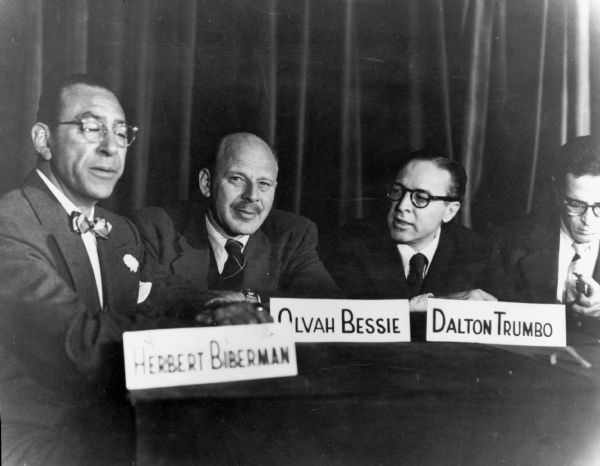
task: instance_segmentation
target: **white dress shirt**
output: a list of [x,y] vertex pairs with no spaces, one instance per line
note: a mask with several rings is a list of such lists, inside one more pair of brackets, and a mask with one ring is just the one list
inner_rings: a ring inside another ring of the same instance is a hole
[[424,248],[418,251],[406,244],[396,244],[401,257],[406,278],[408,278],[409,272],[410,260],[414,254],[421,253],[425,255],[428,261],[424,271],[424,276],[426,276],[438,246],[441,233],[441,228],[439,228],[431,242]]
[[[93,271],[101,307],[103,307],[103,301],[102,280],[98,253],[97,249],[96,238],[92,230],[80,235],[88,255]],[[66,197],[64,193],[57,188],[39,169],[35,169],[37,173],[65,210],[68,216],[74,211],[81,212],[81,209],[74,204]],[[90,220],[93,220],[94,212],[94,208],[92,207]],[[67,218],[65,218],[65,222],[68,222]]]

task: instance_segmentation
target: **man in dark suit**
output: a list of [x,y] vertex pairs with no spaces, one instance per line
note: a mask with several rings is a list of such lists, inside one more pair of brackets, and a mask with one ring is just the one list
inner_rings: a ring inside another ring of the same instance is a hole
[[410,299],[410,310],[426,310],[426,297],[432,296],[465,299],[496,299],[488,293],[497,270],[490,245],[480,234],[461,226],[449,223],[459,211],[467,179],[465,171],[459,163],[430,151],[425,150],[412,153],[402,161],[387,192],[390,203],[386,222],[358,221],[344,227],[341,235],[335,238],[334,245],[325,256],[325,262],[339,286],[348,297],[379,299],[383,298]]
[[204,289],[229,290],[233,292],[258,293],[264,300],[272,296],[338,297],[340,293],[317,255],[317,229],[314,223],[300,216],[272,208],[277,181],[278,162],[272,150],[262,139],[250,133],[236,133],[224,137],[213,160],[199,174],[200,191],[207,202],[182,204],[164,210],[156,207],[143,209],[130,216],[139,230],[148,252],[171,271],[189,279]]
[[555,161],[553,176],[555,203],[541,215],[537,214],[510,230],[503,243],[503,257],[509,282],[505,298],[509,300],[542,303],[566,303],[569,315],[577,326],[584,324],[597,328],[600,317],[600,261],[598,257],[600,230],[600,140],[592,136],[584,136],[572,139],[561,148]]
[[[31,131],[33,144],[38,154],[37,169],[29,175],[21,188],[0,197],[0,413],[2,420],[2,464],[130,464],[134,447],[131,408],[126,400],[123,379],[122,332],[170,325],[167,309],[183,300],[191,303],[194,313],[205,295],[172,276],[145,254],[138,232],[128,220],[96,206],[97,201],[109,197],[123,172],[127,148],[134,141],[136,129],[127,124],[123,110],[112,90],[103,82],[87,75],[76,75],[61,79],[47,79],[40,100],[38,119]],[[259,314],[249,320],[262,321]]]

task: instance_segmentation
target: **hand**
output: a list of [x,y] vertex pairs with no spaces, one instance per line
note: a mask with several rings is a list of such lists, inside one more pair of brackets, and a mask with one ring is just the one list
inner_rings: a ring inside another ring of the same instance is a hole
[[212,292],[217,296],[213,297],[205,302],[205,306],[211,308],[216,308],[228,304],[238,302],[245,302],[246,299],[242,292],[231,291],[227,290],[213,290]]
[[473,289],[464,291],[451,293],[444,296],[438,296],[438,298],[443,299],[473,300],[484,301],[497,301],[497,298],[490,294],[480,289]]
[[274,321],[265,306],[259,304],[242,301],[222,305],[212,309],[208,309],[200,313],[196,317],[196,321],[202,325],[237,325],[261,323],[269,323]]
[[422,294],[414,297],[409,300],[409,312],[426,312],[428,304],[428,298],[434,295],[430,293]]
[[588,288],[587,297],[584,293],[579,293],[577,299],[571,304],[571,309],[576,313],[595,318],[600,318],[600,284],[590,277],[582,275],[580,278]]

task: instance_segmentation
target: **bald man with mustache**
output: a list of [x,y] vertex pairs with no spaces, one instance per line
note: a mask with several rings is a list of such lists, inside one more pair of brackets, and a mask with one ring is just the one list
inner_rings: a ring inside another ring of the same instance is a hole
[[139,229],[148,252],[174,273],[186,277],[206,290],[230,290],[234,293],[242,293],[250,299],[260,298],[264,301],[272,296],[307,297],[341,297],[341,293],[326,270],[317,253],[318,235],[316,225],[304,217],[272,208],[277,184],[278,160],[268,144],[259,137],[249,133],[235,133],[223,138],[212,161],[199,172],[199,187],[205,202],[181,204],[163,209],[155,207],[145,208],[132,214],[131,218]]

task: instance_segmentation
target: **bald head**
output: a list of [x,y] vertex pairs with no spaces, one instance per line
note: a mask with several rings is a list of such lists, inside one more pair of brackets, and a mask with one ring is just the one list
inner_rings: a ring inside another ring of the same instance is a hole
[[214,226],[230,237],[253,234],[261,226],[271,209],[274,199],[278,169],[277,159],[268,144],[260,138],[250,133],[235,133],[224,137],[221,141],[213,163],[210,167],[201,170],[199,180],[201,193],[209,200],[211,219]]

